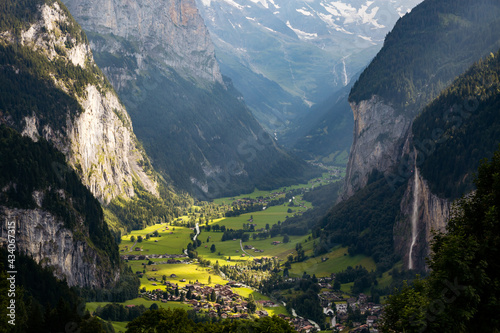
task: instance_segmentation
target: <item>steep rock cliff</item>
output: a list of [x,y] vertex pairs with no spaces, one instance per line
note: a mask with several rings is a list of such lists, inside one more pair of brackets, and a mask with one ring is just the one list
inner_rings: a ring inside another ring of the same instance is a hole
[[[18,35],[7,29],[0,34],[1,43],[7,47],[12,47],[17,54],[28,53],[42,62],[46,62],[48,68],[44,79],[51,79],[54,86],[76,100],[77,104],[68,105],[60,112],[58,121],[41,112],[39,108],[26,108],[14,117],[5,116],[3,121],[35,140],[42,137],[53,143],[59,150],[65,154],[69,163],[79,174],[83,182],[101,202],[107,204],[114,198],[120,196],[127,198],[134,196],[134,180],[151,193],[157,194],[157,185],[144,152],[138,144],[133,132],[130,119],[125,109],[94,62],[90,48],[82,31],[60,2],[56,1],[51,3],[41,3],[37,6],[36,19],[26,25]],[[81,87],[75,88],[77,83],[81,83]],[[25,68],[17,69],[24,72]]]
[[384,173],[392,169],[399,161],[402,155],[404,143],[409,132],[411,121],[407,115],[398,112],[388,103],[378,96],[374,96],[369,100],[365,100],[358,103],[350,102],[354,117],[354,136],[348,163],[346,177],[344,192],[342,198],[343,200],[347,199],[367,184],[370,173],[375,169]]

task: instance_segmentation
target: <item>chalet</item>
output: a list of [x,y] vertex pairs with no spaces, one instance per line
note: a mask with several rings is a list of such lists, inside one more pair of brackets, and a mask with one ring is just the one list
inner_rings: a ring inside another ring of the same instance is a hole
[[307,325],[302,327],[301,328],[301,332],[305,332],[307,333],[311,332],[311,330],[315,327],[311,325]]
[[262,305],[264,307],[277,307],[278,305],[273,302],[269,300],[261,300],[257,302]]

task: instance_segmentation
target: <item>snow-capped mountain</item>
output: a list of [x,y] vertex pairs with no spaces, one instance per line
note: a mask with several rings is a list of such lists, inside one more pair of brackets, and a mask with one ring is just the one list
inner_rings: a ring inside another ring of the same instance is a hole
[[323,100],[336,90],[348,84],[351,78],[366,66],[379,50],[385,36],[392,28],[398,19],[418,4],[422,0],[301,0],[196,0],[201,14],[210,32],[216,46],[216,52],[223,74],[230,76],[259,120],[270,129],[279,129],[298,114],[305,112],[310,106]]

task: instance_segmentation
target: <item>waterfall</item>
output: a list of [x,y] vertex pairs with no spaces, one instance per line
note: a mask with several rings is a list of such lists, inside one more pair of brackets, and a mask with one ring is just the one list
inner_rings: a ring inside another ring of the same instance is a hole
[[413,249],[416,242],[417,234],[418,215],[418,210],[419,186],[418,167],[415,165],[414,177],[413,200],[413,209],[411,222],[412,226],[412,242],[410,247],[409,256],[409,260],[408,269],[414,269],[413,260]]

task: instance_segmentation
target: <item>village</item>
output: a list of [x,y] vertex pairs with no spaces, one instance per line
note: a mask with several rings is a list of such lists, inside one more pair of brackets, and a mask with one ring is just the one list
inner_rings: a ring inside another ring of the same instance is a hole
[[[272,308],[280,306],[273,301],[269,300],[245,300],[238,294],[233,291],[233,288],[243,287],[243,285],[234,281],[230,281],[225,285],[216,284],[215,286],[208,286],[198,282],[190,283],[182,287],[175,283],[168,281],[163,281],[164,289],[160,288],[150,291],[144,291],[141,293],[143,297],[152,301],[159,301],[163,303],[172,302],[180,302],[190,305],[194,311],[200,313],[204,312],[213,317],[219,317],[222,319],[248,319],[254,317],[269,317],[269,312],[264,308]],[[300,317],[290,317],[280,314],[278,315],[288,321],[299,332],[312,332],[316,327],[309,321]],[[171,274],[170,278],[176,278],[175,274]]]
[[[324,314],[330,317],[330,326],[340,332],[346,330],[348,326],[351,328],[350,332],[369,332],[374,333],[378,332],[378,322],[383,311],[383,305],[368,301],[368,296],[362,293],[354,297],[354,294],[345,299],[345,293],[338,291],[334,291],[331,283],[334,279],[334,274],[330,277],[320,278],[318,283],[323,291],[318,294]],[[367,320],[362,321],[365,317]]]

